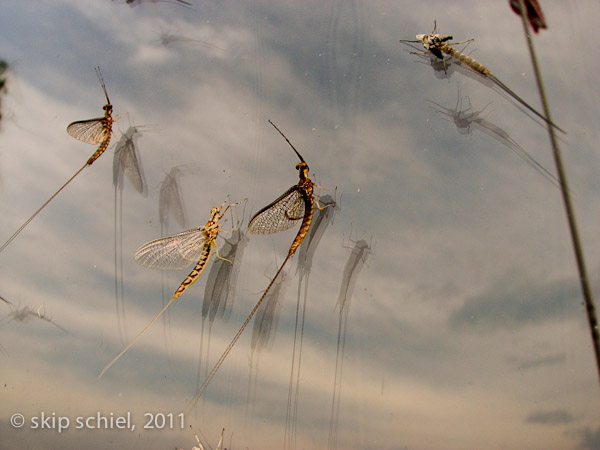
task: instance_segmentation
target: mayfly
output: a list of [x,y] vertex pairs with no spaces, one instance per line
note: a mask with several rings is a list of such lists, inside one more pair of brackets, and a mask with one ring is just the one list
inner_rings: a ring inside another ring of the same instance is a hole
[[195,261],[197,262],[193,269],[176,290],[170,300],[162,309],[126,347],[109,363],[105,367],[100,374],[99,378],[129,349],[150,326],[162,315],[174,300],[182,295],[200,276],[204,270],[216,245],[215,241],[218,236],[219,231],[228,232],[220,229],[218,223],[229,208],[240,203],[240,202],[230,204],[225,207],[226,201],[220,207],[212,209],[210,218],[204,226],[179,233],[174,235],[153,240],[141,246],[134,255],[136,262],[149,268],[167,270],[179,270],[187,267]]
[[105,84],[98,66],[95,70],[106,98],[107,102],[103,107],[105,113],[103,117],[73,122],[67,126],[67,133],[73,137],[89,144],[100,144],[97,150],[79,170],[68,180],[28,219],[17,230],[0,248],[1,253],[33,219],[86,167],[92,164],[105,151],[109,144],[111,138],[113,121],[112,112],[113,108],[108,96]]
[[513,98],[537,116],[560,131],[564,133],[566,132],[550,121],[542,114],[537,111],[503,83],[486,67],[478,61],[452,47],[452,45],[462,44],[471,40],[456,42],[447,42],[454,38],[450,35],[444,35],[437,33],[437,26],[434,20],[434,27],[431,33],[427,34],[420,34],[416,35],[417,40],[400,40],[400,42],[415,43],[421,43],[427,51],[443,61],[444,65],[444,69],[446,69],[446,63],[444,54],[454,58],[481,75],[489,79]]
[[[287,138],[274,123],[269,120],[270,124],[276,129],[292,148],[301,161],[296,165],[299,175],[299,182],[290,188],[274,201],[257,212],[251,219],[248,225],[249,232],[253,234],[269,234],[284,231],[294,226],[298,221],[302,220],[300,228],[285,258],[261,297],[240,328],[188,405],[190,409],[195,405],[235,344],[269,292],[287,262],[296,251],[304,239],[311,225],[314,209],[313,183],[308,176],[309,168],[303,158]],[[317,207],[321,208],[317,201]]]

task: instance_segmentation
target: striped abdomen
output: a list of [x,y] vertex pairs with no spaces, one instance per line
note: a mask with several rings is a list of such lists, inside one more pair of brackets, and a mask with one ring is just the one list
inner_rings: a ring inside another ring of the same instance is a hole
[[212,248],[214,244],[214,240],[208,240],[204,245],[199,261],[190,273],[180,285],[173,295],[173,298],[177,298],[190,286],[197,280],[202,273],[206,266],[211,254]]
[[108,116],[104,121],[104,127],[106,135],[105,139],[101,143],[96,152],[87,160],[87,165],[91,165],[96,159],[100,157],[102,153],[106,150],[110,142],[112,130],[112,125],[113,121],[112,117]]
[[474,70],[480,73],[485,76],[490,75],[490,70],[484,66],[478,61],[459,51],[448,45],[444,44],[439,47],[443,52],[468,66]]
[[305,237],[311,225],[312,220],[314,211],[313,190],[312,182],[310,180],[306,180],[308,181],[307,185],[302,188],[302,193],[304,198],[305,204],[305,208],[303,220],[300,228],[297,235],[292,244],[289,251],[288,256],[290,256],[295,253],[297,249],[301,244]]

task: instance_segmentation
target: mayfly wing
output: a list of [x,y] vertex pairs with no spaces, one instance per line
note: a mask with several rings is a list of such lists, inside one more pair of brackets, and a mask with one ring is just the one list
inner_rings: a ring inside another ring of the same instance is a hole
[[147,195],[146,183],[137,146],[136,139],[142,136],[141,127],[130,126],[121,136],[115,147],[113,161],[113,184],[121,190],[123,189],[123,175],[127,178],[135,189],[140,193],[145,196]]
[[299,186],[295,185],[289,189],[277,199],[256,213],[250,221],[248,227],[251,234],[270,234],[284,231],[294,226],[304,216],[305,204],[304,198]]
[[136,252],[134,256],[135,260],[140,264],[149,268],[167,270],[174,270],[183,269],[199,259],[201,253],[204,245],[206,235],[204,227],[200,227],[170,236],[153,240],[141,246]]
[[110,130],[105,125],[106,119],[102,117],[93,119],[78,121],[72,123],[67,126],[67,133],[71,136],[81,141],[91,144],[98,144],[104,141],[108,134],[110,134]]

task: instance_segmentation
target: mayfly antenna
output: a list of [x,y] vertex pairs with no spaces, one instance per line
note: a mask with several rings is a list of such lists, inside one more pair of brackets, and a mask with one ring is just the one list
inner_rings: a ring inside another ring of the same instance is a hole
[[301,161],[305,163],[304,159],[289,140],[279,128],[269,119],[268,121],[282,136],[292,148],[294,151],[298,156]]
[[110,104],[110,101],[108,96],[107,91],[99,66],[98,65],[95,69],[95,71],[96,73],[102,88],[105,94],[106,100],[107,98],[107,103]]

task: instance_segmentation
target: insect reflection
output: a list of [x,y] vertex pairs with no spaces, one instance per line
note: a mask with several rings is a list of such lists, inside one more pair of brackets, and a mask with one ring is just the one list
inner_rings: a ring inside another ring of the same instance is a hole
[[122,134],[120,140],[116,143],[113,159],[114,212],[114,235],[115,273],[115,294],[119,335],[122,341],[126,343],[126,326],[123,279],[122,232],[123,228],[122,223],[124,179],[127,178],[136,191],[146,198],[147,192],[147,186],[140,159],[137,142],[144,132],[152,128],[151,126],[138,126],[130,125],[128,129]]
[[[298,286],[291,365],[290,370],[290,380],[288,390],[288,397],[286,413],[286,432],[283,440],[292,447],[296,430],[302,356],[304,326],[310,273],[314,254],[328,226],[333,223],[335,217],[341,209],[340,202],[336,202],[332,196],[324,195],[318,199],[323,208],[315,211],[312,224],[308,233],[298,252],[297,273],[299,273]],[[304,291],[302,303],[302,285],[304,281]]]
[[32,318],[37,318],[53,325],[62,331],[70,334],[68,330],[59,325],[46,315],[45,304],[40,305],[37,309],[35,309],[29,305],[22,306],[17,306],[5,299],[0,297],[1,300],[8,304],[11,311],[3,320],[13,320],[24,323],[28,322]]
[[290,248],[286,257],[261,297],[240,328],[188,405],[189,410],[193,407],[201,396],[231,350],[266,297],[287,262],[296,251],[304,239],[311,225],[314,209],[313,183],[308,176],[309,168],[303,158],[283,133],[269,119],[269,122],[281,135],[288,143],[301,161],[296,166],[300,179],[298,183],[290,188],[274,201],[259,211],[253,216],[248,225],[249,232],[253,234],[268,234],[280,232],[291,228],[300,220],[302,220],[300,228]]
[[278,326],[279,312],[281,308],[281,302],[285,296],[286,289],[290,278],[284,269],[264,300],[264,306],[258,310],[253,326],[251,341],[251,359],[255,351],[258,356],[264,348],[268,348],[273,342],[273,338]]
[[434,21],[434,28],[430,34],[420,34],[416,35],[417,41],[409,40],[401,40],[400,42],[416,43],[420,42],[427,51],[443,61],[444,65],[444,69],[446,69],[446,64],[445,55],[452,57],[464,64],[481,75],[489,79],[522,105],[528,109],[534,114],[560,131],[564,133],[562,129],[550,121],[542,114],[537,111],[503,83],[486,67],[478,61],[452,47],[454,45],[465,43],[470,41],[448,42],[454,38],[450,35],[442,35],[437,32],[436,24]]
[[154,41],[166,47],[172,44],[181,43],[185,43],[199,47],[204,47],[224,51],[222,48],[208,42],[201,40],[190,38],[173,32],[165,31],[161,31],[158,40]]
[[225,207],[226,201],[218,208],[213,208],[210,217],[205,226],[151,241],[141,246],[135,253],[135,261],[149,268],[167,270],[177,270],[185,268],[197,260],[195,267],[179,286],[168,303],[162,309],[146,326],[100,373],[99,378],[134,344],[137,340],[167,309],[174,300],[180,296],[197,280],[204,270],[213,250],[216,245],[215,241],[220,231],[226,232],[217,227],[219,220],[227,211],[231,207],[240,203],[240,202],[230,204]]
[[[198,445],[198,447],[194,446],[191,450],[206,450],[206,449],[203,445],[198,435],[194,430],[190,424],[190,428],[192,432],[193,433]],[[221,436],[218,444],[215,450],[227,450],[226,448],[222,447],[223,443],[223,437],[225,429],[222,429]],[[182,450],[184,449],[176,448],[176,450]]]
[[[285,270],[283,270],[273,285],[266,297],[261,308],[258,309],[252,328],[251,345],[251,350],[249,358],[249,363],[250,369],[248,383],[248,389],[246,405],[246,416],[254,416],[254,410],[256,395],[256,383],[258,378],[260,357],[263,350],[272,347],[277,329],[280,315],[282,302],[284,298],[290,278]],[[252,405],[252,409],[248,408]]]
[[335,373],[330,418],[330,426],[328,442],[328,448],[332,449],[337,448],[337,433],[339,421],[340,401],[346,334],[350,302],[358,276],[367,260],[368,256],[372,253],[371,244],[365,240],[353,241],[349,236],[349,242],[353,243],[354,247],[346,246],[343,247],[351,249],[351,254],[345,266],[338,299],[336,306],[339,310],[339,317]]
[[113,120],[112,117],[112,105],[109,99],[104,81],[98,66],[95,70],[106,98],[107,102],[103,107],[105,113],[104,117],[97,118],[73,122],[67,126],[67,133],[77,139],[90,144],[100,144],[96,151],[81,168],[50,197],[30,218],[26,220],[8,240],[0,247],[1,253],[33,219],[78,175],[82,172],[84,168],[90,165],[105,151],[109,144],[111,137]]
[[558,179],[529,153],[523,148],[503,129],[481,117],[481,114],[485,111],[489,104],[479,111],[474,111],[468,96],[464,97],[469,106],[463,107],[462,101],[459,87],[456,105],[453,109],[446,108],[439,104],[430,100],[426,101],[436,106],[435,110],[451,118],[460,134],[472,134],[472,128],[480,131],[492,137],[512,150],[518,156],[539,173],[556,186],[560,188],[560,183]]
[[184,228],[187,227],[187,219],[184,206],[183,199],[180,188],[180,177],[184,174],[180,165],[172,168],[161,183],[159,195],[159,218],[161,226],[161,235],[167,231],[169,223],[169,217],[172,216],[180,227]]

